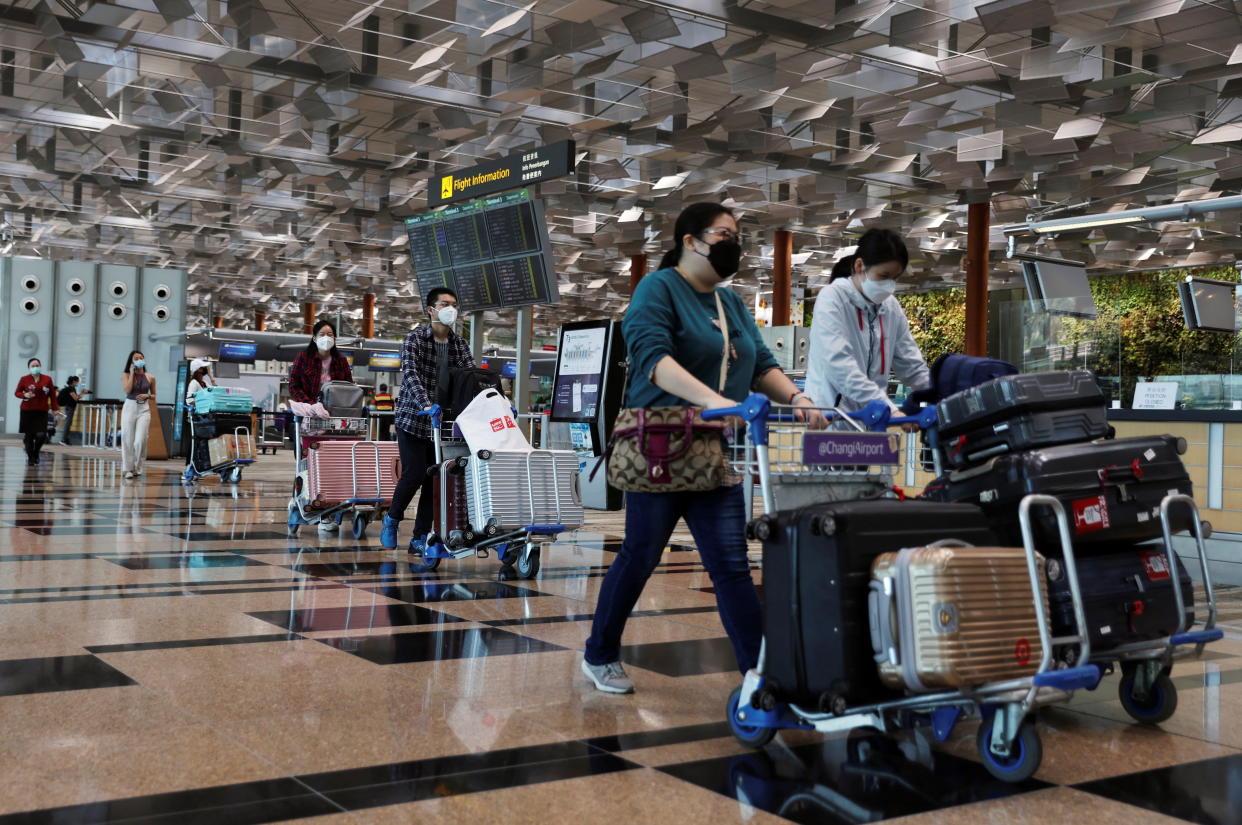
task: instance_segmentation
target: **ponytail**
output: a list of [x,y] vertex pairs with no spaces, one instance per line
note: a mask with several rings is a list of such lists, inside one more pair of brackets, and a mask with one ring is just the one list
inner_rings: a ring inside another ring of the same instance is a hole
[[660,262],[659,269],[675,267],[678,263],[684,247],[679,238],[673,248],[665,252]]
[[854,265],[857,255],[847,255],[836,262],[833,266],[829,282],[831,283],[843,278],[848,278],[853,275]]

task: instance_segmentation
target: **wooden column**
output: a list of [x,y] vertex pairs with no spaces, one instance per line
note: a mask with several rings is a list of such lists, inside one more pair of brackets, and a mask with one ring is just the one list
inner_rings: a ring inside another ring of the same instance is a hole
[[642,278],[647,274],[647,256],[644,252],[631,256],[631,294],[632,296]]
[[303,334],[312,334],[313,328],[317,314],[317,305],[313,302],[307,302],[303,304]]
[[375,308],[375,294],[371,293],[367,293],[363,295],[363,307],[361,323],[361,333],[363,338],[370,339],[375,337],[375,328],[374,324]]
[[223,316],[217,315],[213,316],[212,323],[213,328],[218,329],[223,328],[224,322]]
[[772,271],[773,281],[772,318],[771,326],[775,327],[786,326],[790,324],[792,277],[792,232],[788,230],[776,230],[774,234],[773,266]]
[[257,331],[266,331],[266,315],[264,311],[256,310],[254,318],[254,329]]
[[988,250],[990,227],[990,203],[970,203],[968,210],[966,265],[966,354],[974,356],[987,356],[988,269]]

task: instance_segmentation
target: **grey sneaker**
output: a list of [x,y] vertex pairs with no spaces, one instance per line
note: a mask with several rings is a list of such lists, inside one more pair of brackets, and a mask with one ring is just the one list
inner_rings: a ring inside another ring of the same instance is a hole
[[629,694],[634,692],[634,684],[625,672],[622,665],[619,661],[603,665],[591,665],[584,658],[581,665],[582,671],[593,683],[598,690],[605,692],[619,694]]

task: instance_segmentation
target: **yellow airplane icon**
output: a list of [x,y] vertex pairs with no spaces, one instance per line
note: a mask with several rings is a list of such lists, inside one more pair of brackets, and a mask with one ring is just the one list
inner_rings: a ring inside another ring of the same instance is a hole
[[448,199],[453,196],[453,176],[449,175],[441,178],[441,198]]

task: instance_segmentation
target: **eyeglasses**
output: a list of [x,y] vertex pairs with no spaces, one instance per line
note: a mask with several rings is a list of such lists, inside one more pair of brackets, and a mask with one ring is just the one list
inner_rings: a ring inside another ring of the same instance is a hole
[[713,228],[702,231],[701,235],[714,235],[725,241],[736,241],[741,242],[742,236],[740,233],[726,228]]
[[432,306],[435,308],[457,307],[457,303],[454,301],[439,301]]

